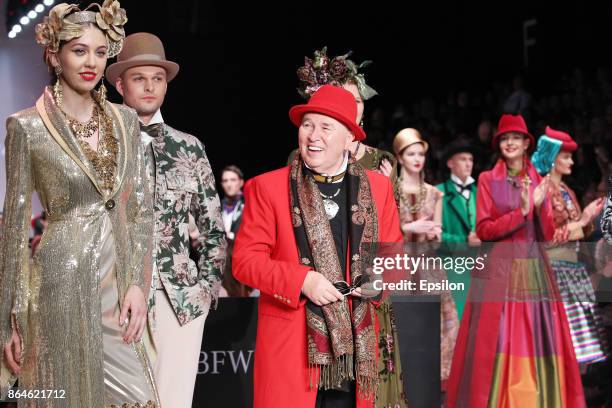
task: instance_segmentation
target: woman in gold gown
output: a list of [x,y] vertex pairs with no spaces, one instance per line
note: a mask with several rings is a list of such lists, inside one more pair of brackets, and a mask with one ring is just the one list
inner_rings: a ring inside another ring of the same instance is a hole
[[[7,121],[6,150],[7,188],[4,211],[4,236],[1,241],[0,264],[0,344],[4,347],[0,356],[0,389],[2,397],[18,397],[18,407],[68,407],[72,408],[135,407],[159,407],[158,400],[146,352],[141,339],[146,321],[146,295],[150,280],[153,217],[137,116],[131,109],[106,102],[103,83],[98,91],[93,90],[103,75],[107,59],[119,53],[124,36],[125,13],[117,1],[107,0],[96,12],[63,3],[56,6],[36,29],[37,40],[45,49],[45,60],[58,77],[55,85],[46,88],[35,106],[10,116]],[[36,191],[48,218],[48,224],[31,263],[28,254],[28,236],[31,213],[31,196]],[[33,390],[30,396],[10,389],[17,377],[20,390]]]
[[[402,130],[396,135],[393,145],[394,151],[401,166],[401,173],[398,183],[399,197],[399,211],[401,227],[408,250],[416,256],[422,253],[422,249],[429,250],[427,242],[434,243],[441,242],[442,199],[443,193],[433,186],[424,181],[424,168],[428,143],[422,139],[421,135],[416,129],[408,128]],[[426,294],[441,295],[441,325],[440,329],[441,339],[440,359],[442,388],[449,377],[453,351],[459,328],[459,323],[457,311],[451,292],[447,291],[431,291]],[[429,282],[440,283],[446,279],[446,274],[442,268],[428,268],[417,271],[420,279],[425,279]]]

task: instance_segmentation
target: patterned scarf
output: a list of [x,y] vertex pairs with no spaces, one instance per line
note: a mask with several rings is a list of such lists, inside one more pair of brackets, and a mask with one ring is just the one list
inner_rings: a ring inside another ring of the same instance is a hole
[[[581,216],[582,212],[578,202],[575,196],[563,182],[558,186],[552,185],[549,190],[548,196],[550,199],[553,212],[553,219],[556,227],[561,227],[570,222],[579,220]],[[571,202],[571,206],[568,202],[566,195]]]
[[[311,388],[313,375],[317,387],[323,389],[341,389],[343,381],[356,379],[360,396],[367,399],[373,399],[378,383],[376,355],[377,342],[374,324],[375,312],[371,302],[353,296],[351,309],[346,299],[321,307],[309,301],[306,306],[308,359],[310,370]],[[291,164],[290,180],[291,202],[293,225],[301,263],[321,273],[332,283],[346,280],[342,272],[341,262],[336,251],[331,229],[318,188],[311,173],[305,170],[299,153]],[[378,241],[378,229],[377,212],[365,170],[351,158],[346,174],[349,233],[350,278],[353,282],[358,275],[365,274],[364,265],[369,265],[375,254],[375,246]]]

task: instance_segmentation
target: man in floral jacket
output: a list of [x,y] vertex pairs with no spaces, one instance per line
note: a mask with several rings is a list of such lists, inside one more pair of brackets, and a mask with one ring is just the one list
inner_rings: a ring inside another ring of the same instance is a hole
[[[216,304],[226,257],[226,243],[220,209],[220,203],[215,187],[214,177],[202,144],[197,138],[174,129],[164,123],[160,111],[167,88],[167,83],[175,77],[179,68],[176,63],[166,60],[163,45],[157,36],[146,33],[137,33],[127,37],[116,62],[107,69],[106,76],[123,97],[124,103],[136,110],[141,122],[141,136],[148,152],[148,164],[154,184],[154,206],[156,218],[154,263],[149,319],[156,353],[155,374],[162,407],[191,408],[205,319],[210,307]],[[199,231],[200,251],[198,266],[189,258],[190,245],[188,227],[190,213],[194,218]]]

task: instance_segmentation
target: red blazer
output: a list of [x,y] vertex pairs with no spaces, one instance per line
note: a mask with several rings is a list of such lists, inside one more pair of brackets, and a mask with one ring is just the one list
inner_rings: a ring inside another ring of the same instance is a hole
[[[236,279],[260,291],[254,374],[254,408],[284,407],[301,408],[312,408],[315,404],[317,389],[309,386],[310,382],[307,357],[305,298],[301,296],[301,288],[307,272],[313,268],[300,264],[290,213],[289,166],[253,178],[245,189],[245,205],[242,224],[236,239],[233,257],[233,272]],[[393,194],[393,190],[388,178],[372,171],[366,171],[377,210],[380,242],[401,242],[402,238],[397,209]],[[357,407],[373,407],[371,402],[358,400]]]

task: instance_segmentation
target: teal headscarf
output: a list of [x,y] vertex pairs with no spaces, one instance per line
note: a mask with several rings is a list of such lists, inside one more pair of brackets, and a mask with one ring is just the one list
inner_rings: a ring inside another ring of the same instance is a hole
[[550,172],[559,152],[560,152],[562,145],[562,141],[551,138],[545,135],[541,135],[538,141],[536,150],[533,154],[531,160],[536,169],[540,175],[544,175]]

